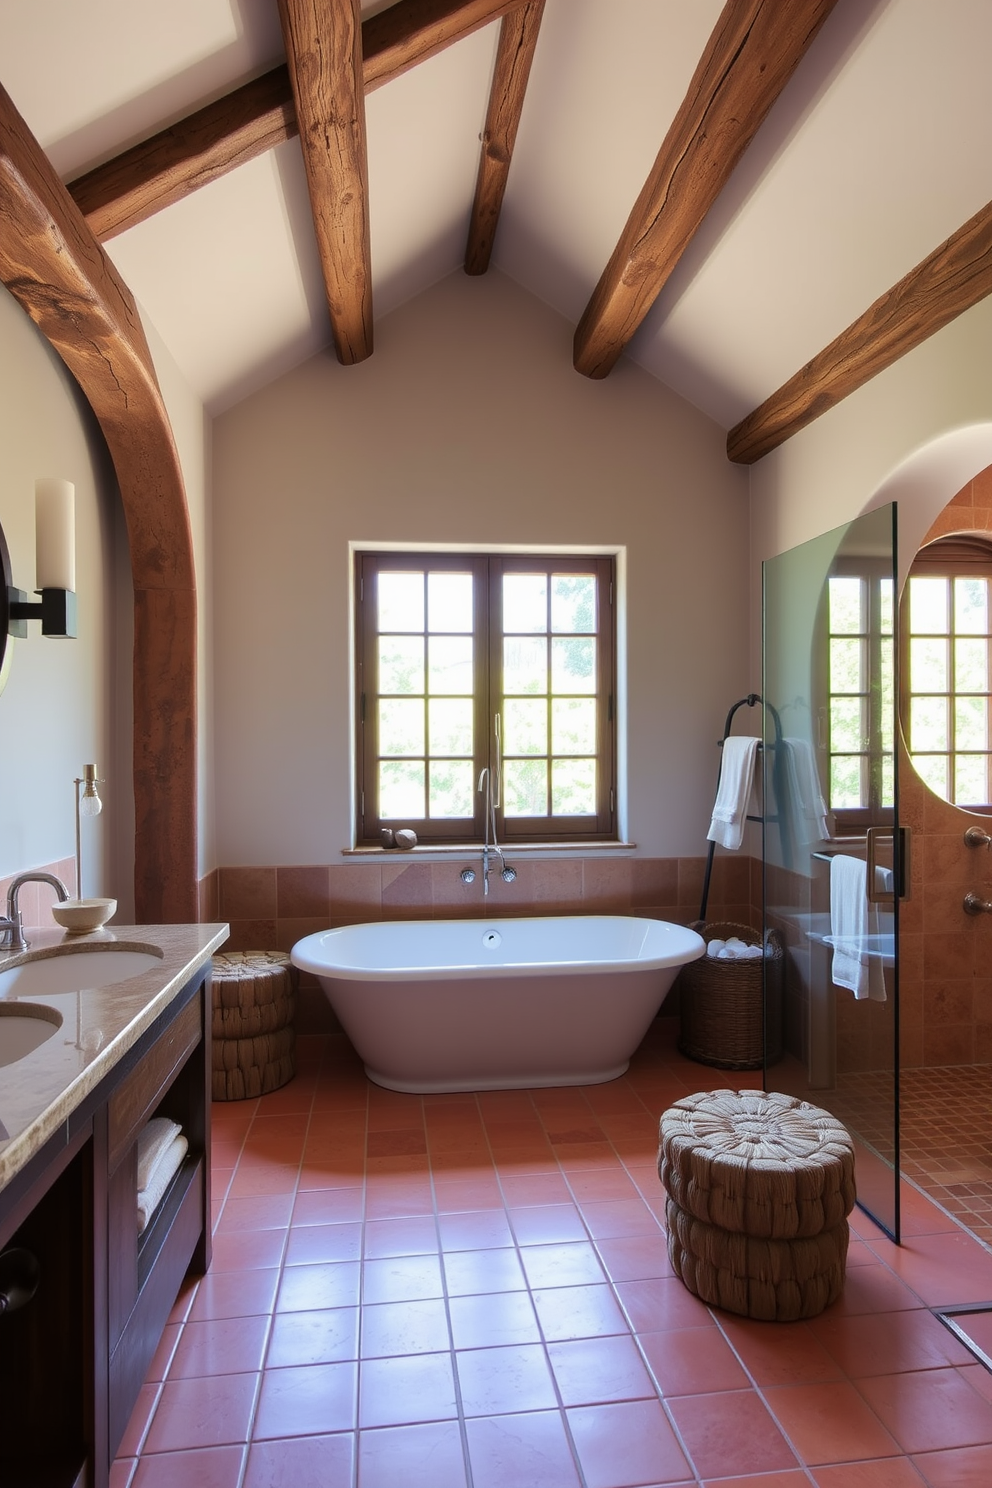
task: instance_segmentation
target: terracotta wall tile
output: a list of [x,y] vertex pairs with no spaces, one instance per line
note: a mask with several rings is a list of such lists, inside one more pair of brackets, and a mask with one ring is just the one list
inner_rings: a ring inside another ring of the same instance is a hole
[[307,936],[332,928],[326,916],[315,916],[311,917],[280,917],[276,922],[274,943],[269,948],[289,953],[297,942]]
[[924,936],[924,975],[927,980],[954,978],[970,975],[973,963],[973,952],[972,937],[966,933],[931,933]]
[[280,866],[277,870],[277,914],[278,918],[322,917],[326,920],[330,913],[329,869],[327,865],[307,866]]
[[928,887],[938,884],[972,887],[976,874],[976,853],[964,844],[962,832],[948,834],[931,832],[928,827],[924,837],[923,866],[923,883]]
[[332,918],[351,915],[360,911],[362,918],[370,920],[379,918],[382,911],[382,870],[379,861],[361,862],[345,865],[331,865],[328,869],[329,912]]
[[222,867],[219,871],[219,912],[222,918],[230,920],[275,919],[277,912],[277,870],[273,867]]
[[668,904],[675,904],[678,899],[678,858],[635,858],[631,860],[632,880],[632,894],[631,901],[633,906]]
[[[487,899],[484,893],[484,886],[480,855],[479,859],[468,862],[458,859],[453,859],[432,863],[431,868],[431,896],[434,916],[443,919],[482,917],[487,913]],[[472,883],[465,883],[460,876],[464,869],[469,869],[476,875]],[[492,866],[495,872],[499,871],[498,858]]]
[[924,1013],[925,1027],[929,1029],[935,1025],[969,1023],[973,1021],[973,1003],[972,978],[944,979],[931,977],[927,979]]
[[630,907],[633,901],[633,859],[588,858],[581,861],[582,875],[582,896],[585,906],[592,912],[601,912],[605,910],[624,910]]
[[696,906],[698,910],[701,900],[705,866],[705,859],[695,858],[678,858],[678,885],[677,902],[684,906]]
[[219,904],[219,872],[215,869],[203,877],[198,882],[198,918],[200,923],[211,923],[217,921],[220,917]]
[[433,914],[433,890],[431,864],[414,862],[410,863],[396,862],[391,858],[381,866],[382,884],[382,911],[385,918],[431,918]]
[[264,950],[277,949],[276,942],[277,932],[275,916],[271,918],[261,919],[230,920],[230,938],[220,949],[229,951]]
[[925,1026],[923,1038],[923,1061],[926,1066],[971,1064],[974,1059],[974,1027],[971,1023],[933,1027]]

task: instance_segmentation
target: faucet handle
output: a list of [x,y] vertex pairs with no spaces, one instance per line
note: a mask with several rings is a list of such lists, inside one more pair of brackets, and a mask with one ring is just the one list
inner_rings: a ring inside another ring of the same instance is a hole
[[992,836],[977,824],[968,827],[964,833],[964,842],[970,847],[981,847],[992,848]]

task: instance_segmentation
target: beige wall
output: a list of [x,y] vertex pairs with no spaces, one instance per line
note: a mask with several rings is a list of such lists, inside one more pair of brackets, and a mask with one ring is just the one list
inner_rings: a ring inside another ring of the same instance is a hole
[[746,689],[746,474],[726,462],[723,431],[625,358],[607,381],[593,384],[571,370],[571,325],[501,275],[472,280],[457,273],[377,324],[375,356],[358,367],[342,368],[328,354],[316,357],[217,419],[214,429],[214,517],[217,857],[224,865],[330,864],[352,841],[349,542],[626,546],[628,834],[644,855],[678,856],[702,851],[717,764],[716,740],[727,706]]

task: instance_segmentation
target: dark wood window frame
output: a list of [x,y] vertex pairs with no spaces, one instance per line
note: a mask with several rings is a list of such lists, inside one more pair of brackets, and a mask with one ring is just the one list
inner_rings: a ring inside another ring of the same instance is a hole
[[[584,815],[506,816],[502,799],[496,811],[496,829],[501,844],[616,842],[616,607],[615,559],[608,555],[412,552],[361,551],[355,554],[357,846],[379,846],[383,828],[412,827],[423,846],[479,845],[484,839],[484,795],[473,787],[473,815],[455,818],[384,818],[379,811],[377,575],[384,572],[472,572],[474,605],[473,786],[484,769],[497,770],[494,718],[502,709],[502,581],[504,574],[594,574],[597,594],[596,701],[596,811]],[[552,695],[550,680],[547,695],[550,712]],[[549,722],[548,760],[552,755]],[[546,631],[550,649],[553,633]]]

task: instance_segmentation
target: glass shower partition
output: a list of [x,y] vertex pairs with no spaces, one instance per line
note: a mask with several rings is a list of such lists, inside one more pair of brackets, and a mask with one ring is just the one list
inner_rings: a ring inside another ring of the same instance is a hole
[[784,1056],[765,1070],[765,1087],[802,1097],[836,1114],[855,1138],[858,1203],[894,1240],[899,1238],[898,905],[906,870],[904,838],[898,827],[897,750],[896,507],[886,506],[766,562],[763,567],[763,779],[765,810],[763,888],[765,928],[779,934],[784,947],[781,979],[765,990],[781,1006],[766,1006],[766,1019],[782,1017]]

